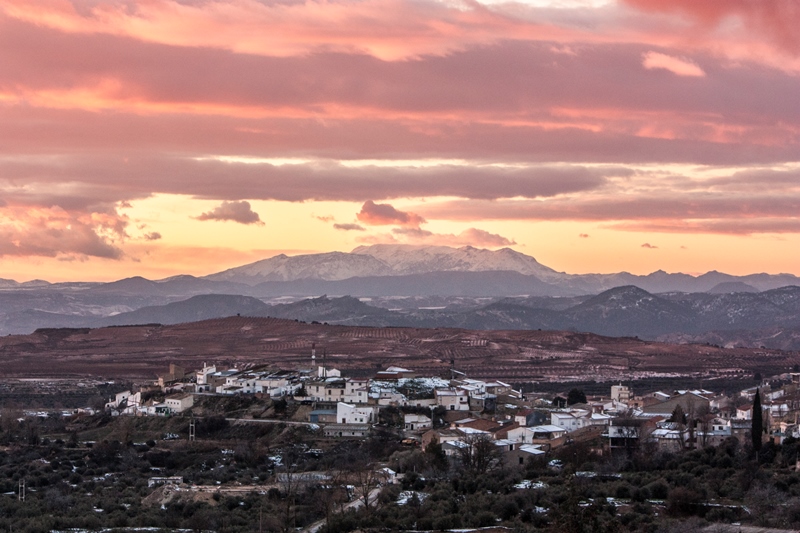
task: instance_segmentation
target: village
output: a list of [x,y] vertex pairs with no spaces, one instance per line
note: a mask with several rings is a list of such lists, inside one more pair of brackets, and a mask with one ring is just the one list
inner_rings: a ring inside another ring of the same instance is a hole
[[317,363],[316,352],[313,348],[309,368],[291,370],[270,368],[222,369],[206,364],[200,369],[189,371],[174,364],[152,384],[118,393],[104,406],[112,416],[194,416],[192,410],[198,400],[209,396],[249,396],[302,406],[294,420],[332,439],[366,439],[378,429],[392,431],[404,444],[419,446],[424,450],[432,443],[438,443],[451,460],[459,459],[479,441],[492,443],[505,464],[524,465],[528,457],[543,456],[565,445],[577,442],[593,443],[597,454],[630,453],[645,444],[657,450],[673,452],[719,445],[732,437],[743,444],[752,440],[754,399],[758,390],[762,414],[762,441],[782,444],[786,438],[800,437],[800,373],[787,373],[727,396],[703,389],[659,391],[637,396],[629,385],[613,384],[608,396],[589,396],[576,388],[563,395],[523,392],[504,382],[472,379],[451,368],[451,378],[418,375],[413,370],[391,366],[369,378],[344,377],[340,371]]
[[[82,380],[75,390],[107,391],[85,408],[6,408],[2,413],[1,487],[10,498],[0,501],[14,517],[0,522],[8,527],[30,522],[30,512],[39,512],[40,531],[131,526],[246,531],[264,528],[268,531],[341,532],[373,527],[434,531],[495,526],[530,531],[568,531],[570,523],[596,521],[633,531],[657,531],[662,524],[702,519],[701,524],[749,522],[766,525],[800,521],[799,431],[800,373],[726,381],[728,395],[717,382],[705,388],[654,390],[651,382],[627,381],[596,383],[589,395],[574,382],[561,383],[562,389],[532,390],[529,385],[469,376],[454,366],[436,376],[395,365],[352,376],[330,365],[312,349],[309,358],[289,369],[252,363],[236,368],[211,361],[191,370],[172,363],[165,373],[143,383]],[[758,514],[753,508],[775,499],[786,502],[780,513]],[[59,385],[45,380],[34,382],[50,398]],[[61,508],[58,518],[46,513]]]

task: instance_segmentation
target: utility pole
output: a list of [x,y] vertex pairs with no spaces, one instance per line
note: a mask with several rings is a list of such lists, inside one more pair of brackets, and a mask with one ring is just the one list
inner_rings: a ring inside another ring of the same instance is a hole
[[194,441],[195,443],[196,435],[196,422],[194,416],[192,416],[190,420],[189,427],[189,441],[193,443]]

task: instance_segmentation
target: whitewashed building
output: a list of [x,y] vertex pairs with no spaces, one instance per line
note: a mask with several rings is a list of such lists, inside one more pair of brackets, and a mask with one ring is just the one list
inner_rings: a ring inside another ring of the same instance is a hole
[[444,406],[446,410],[455,411],[469,411],[469,397],[467,391],[452,388],[444,389],[437,389],[434,390],[434,394],[438,405]]

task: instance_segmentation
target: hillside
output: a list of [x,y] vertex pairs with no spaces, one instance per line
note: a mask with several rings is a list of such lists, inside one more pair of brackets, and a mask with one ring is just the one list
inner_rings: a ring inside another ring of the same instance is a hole
[[517,382],[544,381],[596,381],[665,376],[704,376],[709,377],[751,375],[756,371],[768,374],[783,372],[800,363],[800,355],[762,349],[732,349],[703,345],[680,345],[561,331],[480,331],[452,328],[378,328],[325,325],[273,318],[233,317],[173,325],[147,325],[91,329],[41,330],[31,334],[0,337],[0,363],[6,376],[41,377],[93,376],[108,379],[150,379],[173,362],[188,368],[200,368],[204,362],[239,368],[247,368],[254,365],[273,365],[285,368],[308,368],[311,364],[311,344],[325,351],[328,364],[355,376],[370,376],[378,369],[393,365],[414,369],[422,374],[449,376],[451,365],[472,377]]

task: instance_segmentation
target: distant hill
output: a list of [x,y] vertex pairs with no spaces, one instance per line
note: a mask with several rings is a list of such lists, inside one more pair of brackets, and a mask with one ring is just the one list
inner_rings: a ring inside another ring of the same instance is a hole
[[624,286],[606,291],[564,312],[577,329],[613,336],[639,336],[650,338],[666,331],[680,331],[692,327],[693,314],[684,306],[656,296],[634,286]]
[[533,276],[511,271],[494,271],[490,272],[434,272],[397,276],[385,276],[357,277],[334,281],[307,279],[285,282],[263,282],[251,288],[251,294],[261,297],[288,295],[311,295],[326,294],[364,296],[421,296],[432,295],[455,296],[489,296],[500,297],[516,295],[556,296],[570,294],[568,291],[544,282]]
[[256,298],[236,295],[200,295],[181,301],[159,306],[152,306],[98,320],[97,324],[101,326],[147,324],[151,323],[174,324],[192,322],[209,319],[240,315],[249,316],[266,316],[271,307]]
[[759,292],[759,290],[749,284],[739,281],[735,281],[733,282],[723,282],[716,285],[707,291],[705,291],[711,294],[727,294],[736,293]]
[[[561,330],[589,332],[602,335],[665,339],[675,342],[709,342],[714,344],[736,346],[763,346],[797,350],[800,344],[800,287],[792,286],[759,293],[669,293],[654,295],[633,285],[611,289],[592,297],[512,297],[481,303],[486,298],[462,299],[435,298],[436,303],[454,301],[453,305],[415,307],[413,297],[404,307],[388,308],[394,300],[376,300],[380,307],[351,296],[310,298],[287,304],[270,305],[254,297],[235,295],[200,295],[160,305],[151,305],[105,317],[65,312],[57,313],[26,309],[0,315],[0,327],[13,331],[25,328],[68,327],[90,327],[160,323],[173,324],[232,316],[271,317],[341,325],[378,327],[463,328],[478,330]],[[70,299],[57,294],[54,302],[64,311],[72,309]]]
[[355,298],[348,296],[334,298],[322,297],[304,300],[296,303],[271,306],[268,312],[270,317],[295,319],[310,322],[321,322],[340,325],[368,325],[372,326],[397,325],[405,321],[402,314],[367,305]]
[[[649,338],[672,334],[696,336],[711,332],[734,343],[752,336],[741,334],[734,340],[731,331],[750,332],[769,328],[775,339],[794,339],[781,332],[800,327],[800,278],[790,274],[734,276],[714,271],[697,276],[659,271],[644,276],[625,273],[571,275],[540,264],[535,258],[508,248],[489,250],[470,247],[374,245],[358,247],[349,253],[337,252],[292,256],[280,255],[204,277],[182,275],[154,281],[138,276],[107,283],[78,282],[53,284],[39,280],[22,283],[0,278],[0,334],[27,333],[41,327],[79,327],[156,322],[170,324],[234,315],[283,316],[299,320],[356,325],[388,325],[422,327],[464,327],[474,329],[560,329]],[[759,334],[740,342],[762,342],[772,346],[770,336]],[[782,340],[782,346],[795,342]]]

